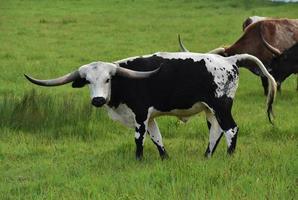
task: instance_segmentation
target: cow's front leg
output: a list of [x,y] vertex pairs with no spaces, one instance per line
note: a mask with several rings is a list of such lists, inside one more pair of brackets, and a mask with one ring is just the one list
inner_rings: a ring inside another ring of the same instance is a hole
[[150,119],[148,125],[148,132],[151,138],[151,139],[156,146],[159,152],[160,156],[162,160],[168,158],[168,155],[165,149],[162,141],[162,137],[159,129],[157,124],[154,119]]
[[136,158],[137,160],[141,160],[143,156],[143,148],[146,134],[145,134],[147,131],[147,124],[145,121],[136,124],[135,133],[136,152]]

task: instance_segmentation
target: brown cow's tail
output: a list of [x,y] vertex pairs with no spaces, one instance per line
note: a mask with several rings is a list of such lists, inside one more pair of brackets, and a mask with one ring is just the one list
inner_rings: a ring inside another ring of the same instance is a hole
[[268,78],[269,86],[268,85],[267,104],[267,113],[270,123],[273,124],[271,116],[272,117],[274,117],[273,110],[272,106],[275,99],[276,93],[276,89],[277,85],[275,80],[267,70],[263,64],[257,57],[247,54],[241,54],[237,55],[230,57],[232,60],[234,57],[236,62],[241,61],[250,61],[255,63],[259,68],[262,72],[264,76]]
[[180,34],[178,34],[178,41],[180,49],[180,52],[189,52],[189,51],[184,45],[180,37]]
[[[221,47],[214,49],[206,53],[213,54],[226,55],[224,54],[225,52],[225,48]],[[178,41],[180,49],[180,52],[190,52],[185,46],[182,41],[181,36],[180,38],[180,34],[178,34]]]

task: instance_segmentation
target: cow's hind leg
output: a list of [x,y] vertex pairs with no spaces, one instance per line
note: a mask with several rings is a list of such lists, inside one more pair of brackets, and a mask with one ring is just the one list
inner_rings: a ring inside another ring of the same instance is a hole
[[164,147],[161,134],[157,124],[154,119],[150,119],[148,123],[148,132],[151,138],[151,139],[156,146],[159,152],[161,159],[165,159],[168,158],[168,155]]
[[238,129],[237,125],[234,120],[232,116],[231,112],[233,101],[231,98],[226,98],[222,100],[224,101],[219,101],[216,108],[215,112],[216,118],[222,130],[224,131],[227,143],[228,148],[227,149],[228,154],[232,154],[235,151],[237,139]]
[[223,134],[223,132],[220,127],[216,118],[214,114],[209,111],[206,112],[207,123],[209,130],[209,142],[205,153],[205,157],[211,157],[214,152],[215,151],[218,144]]

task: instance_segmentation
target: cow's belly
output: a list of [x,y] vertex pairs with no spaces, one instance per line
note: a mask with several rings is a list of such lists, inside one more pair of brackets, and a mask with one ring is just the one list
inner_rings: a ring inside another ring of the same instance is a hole
[[207,111],[208,110],[212,112],[213,112],[212,110],[206,103],[202,102],[197,102],[199,103],[195,103],[191,108],[185,109],[175,109],[165,112],[163,112],[153,108],[151,112],[151,118],[152,118],[165,115],[175,116],[181,120],[181,121],[186,122],[190,117],[203,111]]
[[[150,107],[148,110],[147,117],[148,115],[147,120],[152,119],[159,116],[169,115],[170,116],[174,116],[178,117],[181,121],[186,122],[190,117],[203,111],[207,111],[208,110],[212,112],[214,111],[205,103],[203,102],[199,102],[194,104],[191,108],[185,109],[175,109],[168,111],[164,112],[154,108],[155,107]],[[125,104],[121,104],[115,109],[113,109],[107,106],[108,114],[111,119],[119,122],[125,125],[126,126],[134,128],[136,126],[135,115],[131,109]]]

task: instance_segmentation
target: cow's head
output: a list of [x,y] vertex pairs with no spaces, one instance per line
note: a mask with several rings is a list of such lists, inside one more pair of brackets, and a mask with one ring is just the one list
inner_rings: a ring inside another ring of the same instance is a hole
[[244,32],[248,26],[257,22],[260,21],[268,19],[268,17],[256,16],[252,16],[248,17],[244,22],[243,21],[242,28]]
[[65,84],[72,82],[72,87],[76,88],[80,88],[88,84],[90,89],[91,101],[92,105],[99,107],[103,106],[105,103],[109,102],[111,94],[111,81],[113,77],[118,76],[135,79],[147,78],[159,71],[159,68],[153,71],[143,72],[135,71],[120,67],[119,65],[114,63],[100,62],[94,62],[89,64],[88,64],[81,67],[77,70],[71,73],[65,75],[61,77],[55,79],[43,80],[39,80],[26,75],[25,76],[29,81],[35,84],[42,86],[57,86]]

